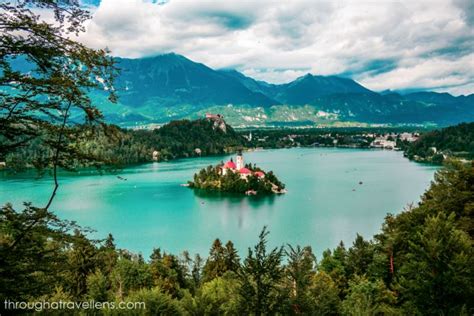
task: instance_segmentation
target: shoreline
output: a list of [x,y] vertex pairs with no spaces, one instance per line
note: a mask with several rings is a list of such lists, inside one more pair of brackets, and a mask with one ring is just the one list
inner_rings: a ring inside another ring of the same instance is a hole
[[[90,166],[78,167],[77,171],[71,171],[63,169],[59,169],[61,173],[69,175],[81,176],[86,175],[100,175],[100,173],[116,175],[119,175],[121,170],[123,170],[150,164],[165,164],[184,160],[214,157],[226,157],[236,152],[229,152],[224,154],[198,156],[192,157],[182,157],[174,159],[170,159],[161,161],[148,161],[129,164],[118,167],[105,166],[103,169],[98,169]],[[368,151],[386,151],[401,152],[406,153],[400,149],[396,150],[371,147],[331,146],[290,146],[288,147],[266,147],[246,148],[241,150],[244,152],[260,152],[278,150],[299,148],[306,149],[316,149],[320,148],[327,149],[341,149],[345,150],[350,149],[354,149]],[[0,168],[0,176],[6,175],[9,176],[19,176],[28,174],[32,172],[38,173],[39,171],[33,167],[29,167],[19,171],[16,171],[7,167]],[[403,157],[411,162],[439,167],[443,165],[427,161],[421,161],[409,158],[404,155]],[[44,174],[39,176],[38,179],[42,178],[47,174],[53,170],[49,168],[42,171]],[[88,174],[79,174],[82,172],[87,173]],[[456,159],[460,158],[452,157]]]

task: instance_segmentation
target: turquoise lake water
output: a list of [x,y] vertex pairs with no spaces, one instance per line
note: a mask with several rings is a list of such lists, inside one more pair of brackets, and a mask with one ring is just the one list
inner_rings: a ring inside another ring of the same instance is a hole
[[[367,238],[378,232],[387,213],[399,213],[408,203],[417,202],[433,178],[436,167],[409,162],[400,152],[372,150],[321,148],[293,148],[244,153],[245,161],[255,163],[266,170],[273,170],[280,180],[285,183],[288,191],[286,195],[263,198],[201,194],[180,185],[191,179],[194,173],[203,167],[220,162],[228,157],[210,157],[180,160],[171,162],[147,164],[123,170],[119,173],[126,181],[118,179],[116,175],[95,175],[84,171],[79,175],[61,175],[60,187],[51,209],[64,219],[75,220],[82,226],[90,227],[96,230],[92,237],[104,238],[110,231],[114,236],[119,247],[142,253],[147,258],[155,246],[176,254],[186,250],[206,256],[214,239],[232,240],[243,257],[248,246],[254,245],[263,226],[267,225],[270,232],[269,246],[288,244],[311,245],[318,257],[324,249],[335,247],[341,240],[350,245],[358,233]],[[47,176],[35,181],[33,174],[13,177],[0,173],[0,203],[12,202],[15,207],[21,207],[22,202],[29,201],[44,206],[52,189],[52,179]]]

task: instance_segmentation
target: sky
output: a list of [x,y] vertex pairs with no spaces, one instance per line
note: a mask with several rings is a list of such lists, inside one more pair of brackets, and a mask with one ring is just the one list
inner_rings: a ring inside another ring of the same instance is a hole
[[81,41],[94,48],[109,48],[114,56],[136,58],[174,52],[215,69],[233,68],[253,78],[273,83],[286,83],[308,73],[319,75],[337,75],[354,79],[368,88],[377,91],[389,89],[398,91],[427,90],[450,93],[457,95],[474,93],[474,0],[388,1],[319,1],[315,0],[303,1],[246,1],[117,0],[83,0],[84,4],[89,6],[93,16],[86,24],[87,31],[80,36]]

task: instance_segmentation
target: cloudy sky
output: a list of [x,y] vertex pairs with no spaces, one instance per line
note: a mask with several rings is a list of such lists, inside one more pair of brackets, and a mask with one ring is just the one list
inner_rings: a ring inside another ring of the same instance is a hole
[[188,1],[172,0],[168,1],[150,0],[83,0],[92,4],[93,19],[88,22],[86,33],[81,36],[81,41],[95,48],[109,47],[113,55],[134,58],[174,52],[214,68],[234,68],[254,78],[274,83],[288,82],[307,73],[323,75],[338,75],[353,78],[372,90],[425,90],[446,91],[456,95],[474,93],[474,0],[388,1],[261,1]]

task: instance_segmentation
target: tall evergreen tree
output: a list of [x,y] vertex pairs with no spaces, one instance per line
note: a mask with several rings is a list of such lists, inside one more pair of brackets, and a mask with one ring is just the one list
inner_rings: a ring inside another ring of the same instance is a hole
[[191,273],[193,281],[196,287],[199,287],[201,283],[202,279],[202,272],[203,260],[199,254],[196,254],[193,261],[193,265]]
[[343,298],[345,294],[345,290],[347,287],[348,278],[347,277],[347,251],[345,247],[343,242],[341,241],[337,248],[332,252],[329,249],[323,252],[323,257],[319,265],[319,269],[325,272],[330,275],[337,285],[340,291],[340,297]]
[[288,244],[288,249],[285,253],[288,259],[288,263],[285,268],[287,282],[286,287],[291,289],[289,293],[291,307],[294,313],[310,313],[313,309],[311,297],[309,290],[316,267],[316,259],[310,247],[301,248],[299,245],[295,248]]
[[447,216],[442,212],[436,216],[429,217],[418,234],[417,238],[410,243],[410,250],[406,257],[407,261],[400,266],[397,278],[396,288],[400,291],[402,297],[409,306],[415,306],[417,312],[431,314],[460,314],[464,307],[470,310],[474,309],[474,304],[471,299],[474,295],[474,286],[473,282],[474,270],[474,253],[472,241],[467,233],[456,228],[454,212]]
[[228,241],[225,246],[224,252],[225,270],[228,271],[238,272],[240,268],[240,258],[237,251],[234,246],[235,245],[231,242],[233,241]]
[[94,272],[97,267],[98,261],[97,257],[98,253],[97,249],[80,231],[76,230],[75,235],[75,240],[72,246],[72,248],[68,255],[68,271],[67,276],[69,283],[69,288],[72,295],[77,298],[83,297],[87,291],[87,279],[88,275]]
[[373,246],[370,242],[365,240],[361,235],[357,234],[356,238],[352,246],[347,253],[347,262],[346,266],[348,275],[355,275],[353,274],[361,275],[366,274],[370,264],[372,263],[374,254],[373,251]]
[[283,247],[275,248],[267,254],[267,237],[269,233],[265,226],[259,236],[259,241],[253,251],[249,247],[248,254],[245,260],[240,273],[242,285],[240,292],[242,313],[253,314],[257,316],[276,313],[282,306],[282,300],[280,287],[283,274],[281,263],[283,252]]
[[203,279],[205,282],[211,280],[215,278],[223,275],[226,271],[226,253],[225,249],[222,245],[221,239],[216,239],[213,244],[210,250],[209,256],[203,268]]

